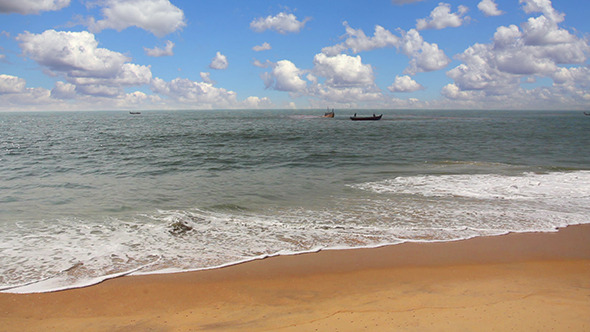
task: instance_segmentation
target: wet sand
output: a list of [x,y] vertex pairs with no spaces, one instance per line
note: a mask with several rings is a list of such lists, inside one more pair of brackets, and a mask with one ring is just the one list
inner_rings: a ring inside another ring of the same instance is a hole
[[337,250],[291,256],[275,257],[215,270],[174,274],[120,277],[90,287],[43,294],[0,294],[0,331],[301,331],[529,331],[590,331],[590,225],[569,226],[555,233],[531,233],[482,238],[446,243],[410,243],[373,249]]

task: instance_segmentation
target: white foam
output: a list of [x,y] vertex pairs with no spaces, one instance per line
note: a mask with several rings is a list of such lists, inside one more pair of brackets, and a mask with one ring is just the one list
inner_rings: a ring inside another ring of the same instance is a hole
[[410,176],[354,185],[358,189],[335,199],[328,205],[313,209],[298,207],[289,208],[279,207],[256,212],[245,210],[163,210],[135,216],[126,220],[110,219],[93,222],[71,218],[51,221],[16,223],[0,234],[0,261],[1,291],[22,293],[58,290],[94,284],[106,279],[129,274],[165,273],[216,268],[277,255],[288,255],[328,249],[371,247],[408,242],[429,242],[452,241],[481,236],[499,235],[510,232],[551,231],[568,225],[590,223],[590,171],[577,172],[527,173],[516,175],[487,174]]
[[434,197],[457,196],[481,199],[518,199],[525,200],[548,199],[575,199],[579,198],[586,199],[590,198],[590,171],[579,171],[575,172],[533,173],[529,172],[514,176],[509,176],[496,174],[454,175],[432,175],[401,177],[375,182],[354,185],[354,187],[379,193],[391,193],[421,195]]

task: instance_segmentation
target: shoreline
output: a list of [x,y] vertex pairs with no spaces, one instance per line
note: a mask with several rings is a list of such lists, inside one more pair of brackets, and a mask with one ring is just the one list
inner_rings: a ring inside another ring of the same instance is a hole
[[117,330],[165,330],[178,331],[201,330],[338,330],[342,331],[375,330],[444,330],[477,329],[502,330],[508,328],[522,329],[590,330],[590,321],[587,312],[590,307],[590,224],[565,227],[553,233],[517,233],[449,242],[423,243],[407,243],[373,248],[330,250],[286,256],[275,256],[216,269],[166,274],[133,275],[110,279],[92,286],[49,293],[12,294],[0,292],[0,322],[7,331],[27,330],[94,331]]

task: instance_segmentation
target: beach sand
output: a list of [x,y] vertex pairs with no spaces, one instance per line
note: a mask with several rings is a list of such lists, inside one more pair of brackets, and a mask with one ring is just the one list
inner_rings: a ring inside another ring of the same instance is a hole
[[590,331],[590,225],[568,226],[555,233],[531,233],[479,238],[447,243],[410,243],[371,249],[328,250],[317,253],[269,258],[215,270],[172,274],[122,277],[89,287],[43,294],[0,294],[0,331],[354,331]]

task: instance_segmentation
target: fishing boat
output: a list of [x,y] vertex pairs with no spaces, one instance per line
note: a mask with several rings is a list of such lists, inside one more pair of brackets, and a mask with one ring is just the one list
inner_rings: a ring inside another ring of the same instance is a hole
[[590,112],[584,112],[584,115],[589,116],[590,116]]
[[323,118],[334,118],[335,113],[333,108],[330,112],[329,107],[323,116]]
[[130,111],[129,114],[133,115],[137,115],[141,114],[141,112],[135,111]]
[[372,116],[357,116],[356,112],[350,119],[354,121],[376,121],[381,119],[383,115],[384,114],[377,115],[373,114]]

